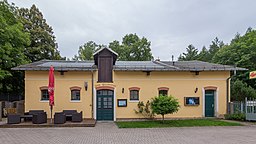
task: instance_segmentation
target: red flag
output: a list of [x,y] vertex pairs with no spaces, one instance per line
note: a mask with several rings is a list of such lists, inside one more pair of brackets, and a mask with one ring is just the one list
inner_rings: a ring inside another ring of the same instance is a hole
[[54,70],[53,66],[50,67],[49,76],[49,83],[48,87],[49,99],[49,105],[52,106],[54,105]]

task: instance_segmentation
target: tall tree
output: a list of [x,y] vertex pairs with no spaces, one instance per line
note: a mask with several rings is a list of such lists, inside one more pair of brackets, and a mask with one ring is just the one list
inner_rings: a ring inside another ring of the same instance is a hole
[[209,52],[208,56],[209,62],[213,62],[213,60],[212,60],[214,56],[224,45],[223,41],[221,41],[216,37],[212,42],[212,43],[209,47]]
[[[225,46],[217,52],[213,58],[214,62],[222,64],[235,65],[239,67],[243,67],[248,69],[251,70],[256,70],[256,30],[246,30],[248,31],[244,34],[246,35],[241,36],[237,34],[230,44]],[[240,75],[240,79],[241,79],[245,82],[252,87],[256,89],[256,81],[255,79],[249,80],[248,77],[248,73],[246,74]]]
[[197,60],[198,56],[198,49],[196,49],[191,43],[186,49],[187,52],[182,54],[182,55],[179,56],[178,60],[180,61],[184,61]]
[[78,55],[75,55],[74,58],[71,59],[75,60],[93,60],[93,53],[101,47],[102,46],[97,45],[96,43],[92,41],[88,41],[88,42],[81,46],[80,46],[78,51]]
[[198,58],[197,59],[201,61],[210,62],[211,60],[210,56],[209,58],[209,53],[206,47],[204,45],[203,47],[199,54],[198,53]]
[[213,60],[212,60],[214,56],[224,45],[223,41],[221,41],[216,37],[212,42],[210,46],[209,47],[209,51],[204,45],[201,51],[199,52],[192,44],[187,47],[186,50],[187,52],[180,55],[178,59],[178,60],[183,61],[195,60],[199,60],[209,62],[213,62]]
[[[20,72],[15,72],[11,71],[11,68],[22,64],[26,63],[25,57],[23,53],[24,53],[24,47],[30,44],[29,33],[28,33],[24,31],[22,23],[16,17],[15,12],[16,8],[14,6],[7,4],[9,3],[5,0],[4,1],[0,1],[0,55],[1,59],[0,60],[0,82],[1,80],[0,90],[1,92],[6,94],[10,92],[11,91],[20,91],[20,89],[23,89],[17,84],[20,84],[20,79],[17,80],[15,76],[21,75],[20,74]],[[16,89],[12,88],[16,86]]]
[[242,36],[238,35],[236,35],[229,45],[225,46],[217,53],[216,54],[214,58],[214,62],[225,64],[236,65],[242,67],[247,68],[251,70],[255,70],[256,68],[256,62],[255,64],[256,58],[256,30],[250,30]]
[[122,44],[121,44],[117,41],[116,40],[110,43],[109,46],[112,50],[116,51],[119,55],[118,59],[120,60],[135,61],[148,61],[153,59],[150,46],[152,44],[144,37],[140,38],[135,34],[128,34],[124,36],[122,40]]
[[126,56],[128,52],[126,52],[124,48],[120,43],[119,41],[115,40],[114,41],[109,43],[109,48],[110,48],[116,52],[117,54],[118,52],[118,59],[121,60],[126,60]]
[[23,24],[26,31],[26,32],[30,33],[30,37],[31,43],[28,47],[25,48],[25,54],[31,62],[40,61],[38,60],[47,59],[61,59],[60,53],[59,53],[55,37],[53,34],[53,29],[47,24],[45,18],[44,20],[43,15],[35,5],[31,5],[33,6],[30,9],[26,8],[19,8],[17,12],[22,21]]

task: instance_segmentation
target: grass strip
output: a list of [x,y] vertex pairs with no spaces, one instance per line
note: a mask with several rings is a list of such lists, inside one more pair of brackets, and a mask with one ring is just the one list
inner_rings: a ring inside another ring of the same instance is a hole
[[125,121],[116,122],[117,126],[120,128],[154,128],[173,127],[188,127],[207,126],[241,126],[241,124],[240,123],[230,122],[220,120],[212,119],[189,119],[187,120],[165,120],[164,123],[160,123],[163,122],[159,120],[151,121]]

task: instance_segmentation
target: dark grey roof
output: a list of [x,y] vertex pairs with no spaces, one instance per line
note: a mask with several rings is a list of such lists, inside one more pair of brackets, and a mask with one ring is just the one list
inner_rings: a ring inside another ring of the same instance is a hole
[[117,61],[115,67],[114,65],[114,70],[121,71],[131,71],[129,70],[138,71],[159,71],[174,70],[177,68],[175,67],[170,67],[163,65],[161,65],[157,63],[154,61]]
[[72,61],[54,60],[42,60],[40,61],[24,65],[19,66],[11,69],[14,70],[49,70],[49,69],[51,65],[53,66],[55,70],[60,71],[85,71],[96,70],[96,68],[93,61]]
[[168,61],[161,61],[161,63],[168,65],[177,67],[181,70],[186,71],[224,71],[241,70],[246,70],[248,69],[236,67],[228,65],[224,65],[211,63],[200,61],[196,61],[196,60],[194,61],[174,61],[176,62]]
[[127,71],[132,71],[130,70],[137,71],[223,71],[242,70],[248,70],[244,68],[240,68],[226,65],[216,64],[206,62],[198,61],[153,61],[117,61],[115,67],[114,65],[114,70]]
[[[226,65],[215,64],[206,62],[198,61],[174,61],[176,62],[168,61],[117,61],[113,68],[116,71],[222,71],[243,70],[248,70],[244,68],[240,68]],[[50,66],[54,66],[54,69],[58,71],[85,71],[96,70],[98,66],[94,65],[94,61],[71,61],[49,60],[42,60],[41,61],[19,66],[11,69],[14,70],[49,70]]]

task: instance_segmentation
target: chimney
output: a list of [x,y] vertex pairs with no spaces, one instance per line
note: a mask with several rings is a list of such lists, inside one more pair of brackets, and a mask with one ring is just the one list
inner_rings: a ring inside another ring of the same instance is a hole
[[173,67],[175,63],[174,60],[174,55],[172,55],[172,63]]

